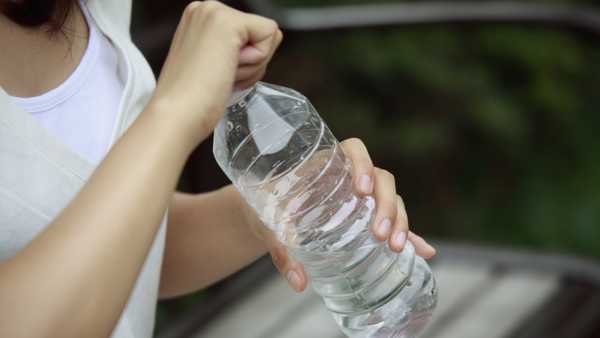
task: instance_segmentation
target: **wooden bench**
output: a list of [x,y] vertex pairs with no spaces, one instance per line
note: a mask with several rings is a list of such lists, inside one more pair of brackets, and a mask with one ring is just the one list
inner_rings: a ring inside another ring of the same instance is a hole
[[[594,262],[571,257],[517,252],[507,250],[438,243],[439,257],[431,262],[440,288],[439,303],[432,321],[423,334],[423,338],[588,338],[600,337],[600,267]],[[179,321],[171,325],[159,338],[191,337],[198,338],[340,338],[344,337],[316,294],[311,291],[301,294],[294,293],[274,269],[266,258],[224,284],[218,292],[209,296]]]

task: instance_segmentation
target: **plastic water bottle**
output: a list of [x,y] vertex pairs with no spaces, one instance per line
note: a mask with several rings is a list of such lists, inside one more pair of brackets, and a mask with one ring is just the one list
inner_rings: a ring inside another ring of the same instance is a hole
[[386,243],[376,241],[368,228],[374,216],[375,202],[371,197],[360,197],[353,191],[351,167],[338,142],[309,101],[299,93],[290,89],[259,82],[251,89],[235,94],[214,134],[214,154],[217,162],[250,206],[254,208],[261,219],[287,248],[293,257],[303,263],[315,290],[319,294],[344,333],[350,338],[412,338],[418,335],[430,318],[437,301],[437,289],[431,270],[423,259],[415,255],[413,246],[408,242],[401,253],[392,252]]

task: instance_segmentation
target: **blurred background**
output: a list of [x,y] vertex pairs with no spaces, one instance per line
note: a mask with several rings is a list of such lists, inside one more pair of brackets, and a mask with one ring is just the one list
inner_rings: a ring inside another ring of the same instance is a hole
[[[388,169],[396,175],[398,189],[404,197],[413,229],[428,238],[445,241],[579,256],[600,259],[600,138],[598,134],[600,98],[600,33],[584,29],[572,29],[568,24],[540,25],[516,23],[483,24],[477,20],[456,24],[442,21],[432,23],[416,23],[354,28],[327,27],[317,30],[293,27],[284,31],[286,39],[270,68],[266,81],[294,88],[309,97],[339,139],[358,136],[366,143],[377,166]],[[170,38],[187,1],[134,0],[133,37],[158,73],[167,51]],[[207,191],[228,183],[213,160],[211,139],[199,147],[190,159],[181,182],[181,189],[194,192]],[[157,333],[212,291],[208,290],[182,299],[160,304]],[[374,1],[346,0],[276,0],[274,6],[291,7],[370,4]],[[262,9],[267,16],[273,8],[267,1],[229,1],[230,5],[247,10]],[[594,5],[593,1],[549,1],[535,4],[579,6]],[[401,3],[424,3],[419,0]]]

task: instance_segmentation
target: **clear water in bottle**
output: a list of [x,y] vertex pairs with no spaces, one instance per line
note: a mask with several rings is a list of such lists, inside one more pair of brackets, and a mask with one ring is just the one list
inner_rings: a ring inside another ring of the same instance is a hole
[[416,338],[431,316],[437,300],[435,280],[426,262],[415,254],[412,245],[408,243],[402,253],[392,252],[386,243],[376,242],[368,228],[374,215],[375,203],[371,197],[359,197],[353,189],[350,165],[335,138],[307,99],[293,90],[259,82],[254,88],[239,95],[238,101],[231,105],[215,131],[214,152],[218,163],[245,199],[256,211],[263,222],[274,231],[295,258],[303,263],[316,292],[321,295],[325,304],[344,333],[350,338]]

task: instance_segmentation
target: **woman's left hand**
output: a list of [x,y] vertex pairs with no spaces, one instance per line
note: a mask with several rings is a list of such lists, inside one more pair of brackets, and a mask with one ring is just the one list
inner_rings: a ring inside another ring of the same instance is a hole
[[[408,218],[402,198],[397,194],[394,176],[387,171],[374,166],[363,142],[353,137],[340,143],[347,158],[352,162],[353,170],[353,183],[356,191],[363,196],[372,195],[376,202],[376,215],[373,223],[370,227],[376,239],[382,241],[387,241],[392,250],[398,252],[402,251],[408,239],[415,248],[417,254],[422,257],[428,259],[435,255],[435,249],[419,236],[409,231]],[[275,266],[286,279],[292,288],[298,292],[302,292],[308,284],[308,278],[302,264],[289,256],[286,249],[276,238],[274,234],[263,225],[254,224],[253,229],[265,242],[270,253]]]

